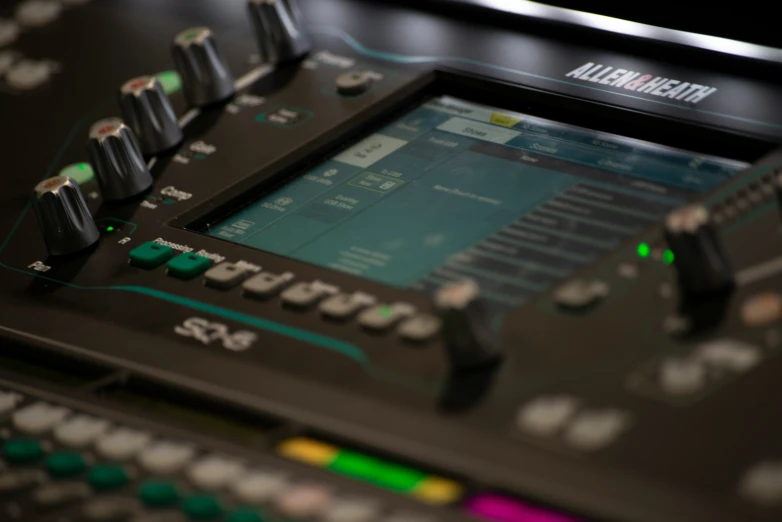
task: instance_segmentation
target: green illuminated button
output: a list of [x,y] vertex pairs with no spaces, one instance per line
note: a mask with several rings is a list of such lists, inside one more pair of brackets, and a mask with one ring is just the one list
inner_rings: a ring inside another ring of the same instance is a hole
[[173,257],[174,251],[169,247],[153,242],[147,242],[132,250],[129,255],[131,264],[146,269],[154,269],[161,265]]
[[332,471],[361,480],[371,482],[379,486],[398,491],[408,491],[413,489],[419,482],[425,478],[425,474],[409,468],[392,464],[376,459],[348,451],[342,451],[328,467]]
[[125,469],[120,466],[103,465],[92,468],[88,475],[88,480],[91,486],[96,490],[101,491],[105,491],[122,487],[129,481],[129,477]]
[[144,483],[139,487],[138,494],[139,499],[147,506],[152,507],[165,507],[178,503],[180,497],[180,493],[174,484],[167,481],[151,480]]
[[64,167],[58,175],[69,177],[75,180],[80,186],[94,179],[95,175],[93,168],[89,163],[77,163]]
[[207,495],[195,495],[184,500],[182,504],[182,509],[191,520],[202,521],[212,520],[223,515],[223,507],[217,498]]
[[40,459],[44,456],[44,451],[42,446],[38,441],[30,439],[14,439],[7,442],[3,447],[3,456],[7,462],[14,464],[28,464],[36,461]]
[[199,275],[207,270],[211,267],[212,263],[210,259],[191,253],[184,253],[170,260],[167,265],[169,275],[182,279],[190,279]]
[[156,79],[160,82],[166,94],[169,95],[178,92],[182,89],[182,81],[180,75],[176,71],[170,70],[161,72],[155,75]]
[[238,509],[229,514],[227,518],[226,517],[226,522],[265,522],[269,519],[267,519],[257,511],[252,509]]
[[60,452],[50,455],[46,460],[45,467],[51,476],[60,478],[69,477],[80,474],[87,468],[87,464],[83,457],[80,453],[70,452]]

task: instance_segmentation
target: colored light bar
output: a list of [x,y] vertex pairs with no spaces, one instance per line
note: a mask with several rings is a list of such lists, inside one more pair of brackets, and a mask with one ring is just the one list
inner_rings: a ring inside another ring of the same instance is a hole
[[518,500],[496,494],[481,494],[473,497],[465,502],[464,509],[468,514],[484,519],[496,522],[582,522],[577,519],[569,516],[560,514],[522,502]]
[[463,493],[463,486],[457,482],[356,452],[347,450],[311,439],[298,437],[284,441],[277,448],[277,452],[283,457],[317,467],[389,490],[415,498],[427,504],[438,505],[450,504],[460,499]]

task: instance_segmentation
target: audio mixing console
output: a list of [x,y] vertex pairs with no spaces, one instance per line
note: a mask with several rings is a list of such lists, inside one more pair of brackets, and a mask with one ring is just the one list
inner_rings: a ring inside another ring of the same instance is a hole
[[777,401],[782,371],[782,91],[778,83],[782,50],[601,18],[529,2],[302,0],[10,0],[0,10],[0,522],[769,522],[782,520],[782,419]]

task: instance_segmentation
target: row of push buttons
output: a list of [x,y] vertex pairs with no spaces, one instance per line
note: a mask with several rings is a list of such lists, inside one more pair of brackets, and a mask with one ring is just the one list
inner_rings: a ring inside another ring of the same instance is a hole
[[355,316],[362,327],[375,332],[383,332],[397,325],[400,337],[411,342],[424,342],[431,339],[440,331],[441,323],[439,319],[427,314],[417,314],[414,306],[406,303],[378,304],[374,297],[361,292],[342,294],[338,288],[318,281],[292,283],[294,277],[291,273],[275,274],[264,272],[254,275],[248,267],[225,262],[212,268],[211,260],[195,254],[187,253],[174,257],[174,251],[170,247],[153,242],[148,242],[130,251],[130,264],[146,269],[154,269],[166,263],[169,275],[183,279],[191,279],[205,272],[205,285],[225,291],[241,285],[245,296],[265,300],[279,295],[284,305],[303,311],[318,305],[321,315],[332,320],[345,321]]
[[[37,509],[79,509],[78,522],[184,522],[188,521],[263,522],[274,520],[309,520],[323,522],[434,522],[429,518],[414,514],[391,512],[375,499],[340,491],[325,484],[298,480],[284,472],[274,469],[250,467],[240,459],[218,454],[201,454],[193,444],[157,439],[150,433],[123,426],[113,426],[111,422],[44,402],[24,403],[20,394],[0,391],[0,419],[9,418],[16,436],[0,441],[0,515],[8,498],[18,501],[26,491],[32,490],[30,497]],[[32,437],[49,437],[66,449],[51,452],[52,443]],[[139,482],[134,491],[128,492],[126,487],[133,481]],[[108,464],[93,464],[98,458],[108,460]],[[43,469],[35,468],[42,463]]]

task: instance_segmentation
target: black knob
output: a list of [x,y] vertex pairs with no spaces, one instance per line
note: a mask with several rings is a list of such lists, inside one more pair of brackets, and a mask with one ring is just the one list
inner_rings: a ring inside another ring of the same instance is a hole
[[233,76],[218,49],[211,30],[206,27],[194,27],[181,32],[175,39],[173,49],[173,56],[176,68],[183,80],[183,91],[186,99],[192,106],[203,107],[226,100],[235,94],[235,85]]
[[249,0],[248,5],[262,63],[281,63],[297,59],[309,53],[311,48],[311,43],[303,28],[302,18],[296,0]]
[[498,336],[492,328],[489,315],[481,298],[478,285],[472,279],[444,285],[435,293],[434,304],[442,323],[442,337],[447,349],[452,371],[457,373],[482,368],[496,364],[502,358],[502,351]]
[[731,289],[734,283],[733,271],[716,229],[706,208],[699,205],[691,205],[676,210],[667,216],[665,223],[665,234],[669,247],[674,255],[673,263],[676,269],[681,290],[685,296],[694,296],[724,292]]
[[128,81],[120,89],[119,100],[124,120],[134,133],[138,140],[143,154],[154,155],[173,147],[182,141],[183,135],[177,120],[173,107],[160,82],[152,76],[142,76]]
[[58,176],[40,182],[34,189],[34,206],[39,226],[43,235],[46,246],[51,255],[67,255],[83,250],[96,242],[99,238],[99,232],[87,206],[85,199],[76,181],[71,178],[63,176]]
[[88,151],[103,197],[104,201],[116,201],[126,199],[141,193],[148,189],[153,183],[153,178],[147,167],[138,144],[130,128],[117,118],[109,118],[95,123],[90,130],[90,138],[88,142]]

